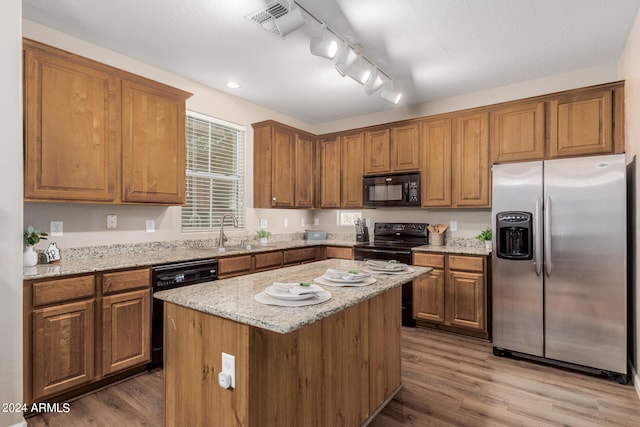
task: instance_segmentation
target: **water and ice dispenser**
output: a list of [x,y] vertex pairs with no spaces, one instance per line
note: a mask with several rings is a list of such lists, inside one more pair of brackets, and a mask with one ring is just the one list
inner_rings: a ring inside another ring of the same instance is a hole
[[508,212],[501,212],[496,215],[496,227],[497,231],[496,246],[496,253],[498,258],[517,260],[529,260],[533,258],[533,235],[532,214],[528,212],[516,211],[510,211]]

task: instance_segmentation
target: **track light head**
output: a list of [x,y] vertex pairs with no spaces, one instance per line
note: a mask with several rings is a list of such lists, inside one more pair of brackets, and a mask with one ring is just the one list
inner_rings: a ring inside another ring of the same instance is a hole
[[287,36],[300,28],[305,25],[305,21],[301,11],[298,7],[294,9],[290,9],[289,12],[274,21],[276,27],[282,38],[288,37]]
[[372,72],[372,65],[361,57],[359,57],[347,71],[347,75],[357,82],[363,85],[368,82],[371,76]]
[[335,59],[338,49],[338,44],[336,40],[331,38],[328,38],[324,36],[320,37],[317,36],[312,38],[310,42],[310,50],[311,54],[328,59]]
[[369,96],[379,90],[386,85],[390,84],[390,78],[383,73],[376,67],[372,75],[364,86],[364,90]]
[[354,64],[358,57],[354,50],[348,44],[344,43],[342,47],[338,49],[335,67],[338,72],[344,77],[347,73],[348,69]]
[[397,105],[402,97],[402,93],[400,91],[394,90],[392,87],[388,86],[383,89],[381,93],[381,97],[387,101],[395,105]]

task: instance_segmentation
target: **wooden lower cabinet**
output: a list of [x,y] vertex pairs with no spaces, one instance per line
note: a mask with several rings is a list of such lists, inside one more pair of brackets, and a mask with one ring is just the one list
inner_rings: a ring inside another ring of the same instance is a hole
[[283,255],[282,251],[272,251],[274,252],[256,253],[254,256],[254,272],[263,271],[282,267],[283,261]]
[[32,366],[33,390],[32,399],[25,399],[29,401],[34,401],[44,397],[54,395],[91,382],[94,378],[94,313],[95,299],[68,303],[40,309],[33,310],[33,343]]
[[315,261],[318,257],[318,247],[314,246],[314,247],[301,248],[284,250],[283,253],[285,266]]
[[242,255],[236,256],[219,258],[218,263],[218,274],[220,279],[251,273],[253,270],[253,255]]
[[68,395],[104,379],[117,372],[125,374],[128,369],[144,366],[150,359],[151,297],[150,268],[139,269],[80,276],[32,281],[25,281],[23,285],[24,308],[23,312],[24,398],[25,404],[50,399],[62,394]]
[[326,246],[326,258],[349,259],[353,259],[353,247],[330,246]]
[[430,274],[413,281],[413,315],[420,325],[431,326],[483,338],[489,338],[488,315],[488,272],[487,257],[482,256],[433,254],[431,253],[414,253],[413,264],[435,268]]

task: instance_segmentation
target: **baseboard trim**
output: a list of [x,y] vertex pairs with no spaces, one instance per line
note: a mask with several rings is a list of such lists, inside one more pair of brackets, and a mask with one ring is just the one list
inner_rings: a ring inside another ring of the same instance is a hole
[[640,400],[640,376],[633,365],[634,364],[629,364],[630,366],[632,378],[635,390],[638,397]]

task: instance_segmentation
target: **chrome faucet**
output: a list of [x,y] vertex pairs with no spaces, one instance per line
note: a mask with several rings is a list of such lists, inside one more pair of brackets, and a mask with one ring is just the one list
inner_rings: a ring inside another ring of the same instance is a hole
[[224,214],[221,220],[220,232],[219,239],[219,248],[224,248],[224,243],[229,239],[225,236],[224,231],[224,222],[227,217],[231,217],[233,221],[233,225],[236,229],[238,226],[238,222],[236,217],[232,214]]

